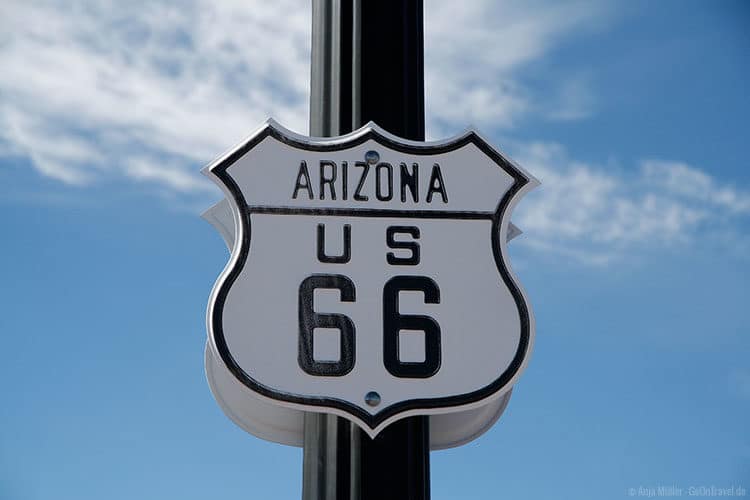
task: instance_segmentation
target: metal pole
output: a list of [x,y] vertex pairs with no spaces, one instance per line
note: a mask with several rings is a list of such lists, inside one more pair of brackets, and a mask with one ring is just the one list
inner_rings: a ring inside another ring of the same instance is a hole
[[[313,0],[310,134],[314,136],[332,136],[344,134],[371,120],[396,135],[414,140],[424,140],[423,5],[421,0]],[[335,416],[309,413],[305,417],[303,472],[303,500],[429,500],[429,421],[427,417],[411,417],[393,424],[372,440],[346,420]]]

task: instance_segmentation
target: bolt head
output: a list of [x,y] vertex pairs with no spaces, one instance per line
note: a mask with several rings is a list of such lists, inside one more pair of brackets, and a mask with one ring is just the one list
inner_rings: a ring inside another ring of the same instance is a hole
[[378,154],[375,150],[371,150],[366,152],[365,156],[365,160],[368,164],[373,165],[377,164],[380,160],[379,152]]
[[373,407],[379,405],[381,401],[381,397],[378,393],[374,391],[370,391],[365,395],[364,399],[366,403],[367,404]]

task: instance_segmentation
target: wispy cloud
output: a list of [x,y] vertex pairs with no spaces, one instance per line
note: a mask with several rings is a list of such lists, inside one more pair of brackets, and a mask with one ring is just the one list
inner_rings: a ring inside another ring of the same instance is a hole
[[718,184],[716,180],[704,172],[681,162],[656,160],[647,160],[642,163],[642,172],[645,179],[649,184],[658,186],[686,200],[698,201],[733,214],[750,214],[750,193],[740,191],[732,186]]
[[[602,2],[541,2],[512,0],[503,2],[483,1],[466,2],[457,9],[454,2],[431,2],[425,7],[426,82],[428,101],[428,116],[433,137],[443,137],[469,123],[484,127],[510,127],[525,114],[534,113],[565,119],[577,119],[589,115],[593,99],[585,80],[579,76],[562,82],[557,101],[548,103],[549,109],[539,109],[538,100],[518,79],[519,70],[544,56],[566,37],[600,24],[609,13]],[[458,29],[461,36],[452,36]]]
[[[7,0],[0,18],[0,97],[0,156],[25,157],[40,174],[74,186],[85,186],[118,177],[159,188],[174,200],[183,197],[213,198],[219,192],[197,173],[200,167],[237,142],[269,115],[296,131],[306,131],[309,90],[310,10],[308,1],[190,0],[177,4],[160,1],[113,2],[86,0],[68,2]],[[540,61],[567,37],[600,24],[609,14],[600,2],[582,2],[474,1],[456,8],[454,2],[436,0],[425,5],[428,132],[433,137],[444,137],[471,122],[488,131],[509,130],[521,119],[532,114],[551,120],[579,120],[595,112],[596,100],[589,75],[572,72],[547,96],[536,96],[518,77],[523,68]],[[526,233],[526,244],[590,263],[607,264],[623,249],[648,242],[670,243],[690,241],[698,232],[718,222],[747,216],[750,211],[748,191],[723,184],[699,169],[681,162],[645,159],[633,175],[570,159],[561,145],[534,142],[518,148],[516,159],[545,181],[542,189],[519,207],[518,222]]]
[[[153,180],[184,192],[188,186],[202,190],[198,167],[225,150],[270,114],[294,129],[304,130],[308,91],[309,9],[305,2],[257,2],[249,8],[246,2],[183,2],[178,5],[161,2],[10,2],[5,3],[0,28],[0,55],[4,65],[0,77],[0,117],[4,142],[29,158],[38,172],[70,184],[88,184],[103,176],[126,175],[138,181]],[[169,173],[155,173],[167,161]]]
[[634,168],[624,170],[609,166],[596,166],[571,159],[560,144],[532,143],[518,147],[516,159],[542,180],[542,187],[518,208],[517,223],[526,231],[528,244],[547,251],[557,252],[589,264],[605,265],[622,256],[624,252],[640,245],[666,245],[691,242],[697,237],[709,235],[723,227],[728,218],[748,222],[750,193],[719,182],[701,170],[683,163],[657,160],[644,160]]
[[[177,4],[162,1],[142,2],[73,1],[67,2],[9,0],[4,4],[0,27],[0,56],[4,62],[0,78],[0,137],[18,154],[26,156],[40,173],[72,185],[87,185],[104,176],[123,175],[140,182],[150,179],[183,192],[188,184],[202,191],[196,169],[236,142],[269,115],[297,131],[307,129],[310,31],[310,5],[306,0],[267,2],[191,0]],[[426,7],[426,40],[429,129],[438,136],[470,123],[494,127],[512,125],[520,116],[534,111],[528,91],[514,77],[514,71],[545,54],[557,41],[602,13],[601,7],[590,2],[536,5],[513,0],[501,2],[474,1],[457,10],[451,1],[430,2]],[[580,116],[581,91],[575,82],[560,87],[566,105],[553,113],[570,118]],[[144,165],[161,166],[166,159],[172,173],[144,176]],[[461,36],[445,36],[462,25]],[[139,168],[128,165],[136,158]]]

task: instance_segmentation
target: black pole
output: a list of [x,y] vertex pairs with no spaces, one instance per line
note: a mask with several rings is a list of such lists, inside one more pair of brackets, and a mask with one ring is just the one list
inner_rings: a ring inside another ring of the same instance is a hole
[[[414,140],[424,140],[423,5],[422,0],[313,0],[310,134],[314,136],[332,136],[345,134],[372,120],[395,135]],[[429,417],[411,417],[392,424],[372,440],[354,425],[339,417],[309,413],[305,418],[303,473],[303,500],[429,500]]]
[[425,133],[424,118],[424,83],[423,6],[421,0],[389,0],[367,1],[354,1],[355,30],[354,35],[359,51],[358,64],[354,64],[356,77],[353,93],[355,128],[371,120],[387,130],[401,137],[423,142]]

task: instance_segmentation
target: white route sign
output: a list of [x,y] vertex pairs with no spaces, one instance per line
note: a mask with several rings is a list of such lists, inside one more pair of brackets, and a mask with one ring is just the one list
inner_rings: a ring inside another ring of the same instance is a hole
[[526,364],[533,341],[534,323],[530,306],[506,259],[512,207],[539,182],[471,130],[446,141],[429,143],[406,141],[370,124],[344,137],[310,138],[296,135],[270,120],[251,137],[204,170],[223,189],[234,215],[235,234],[231,260],[215,284],[208,306],[209,359],[256,397],[291,409],[332,413],[351,419],[372,437],[395,420],[416,414],[433,415],[473,410],[498,399],[510,390]]

